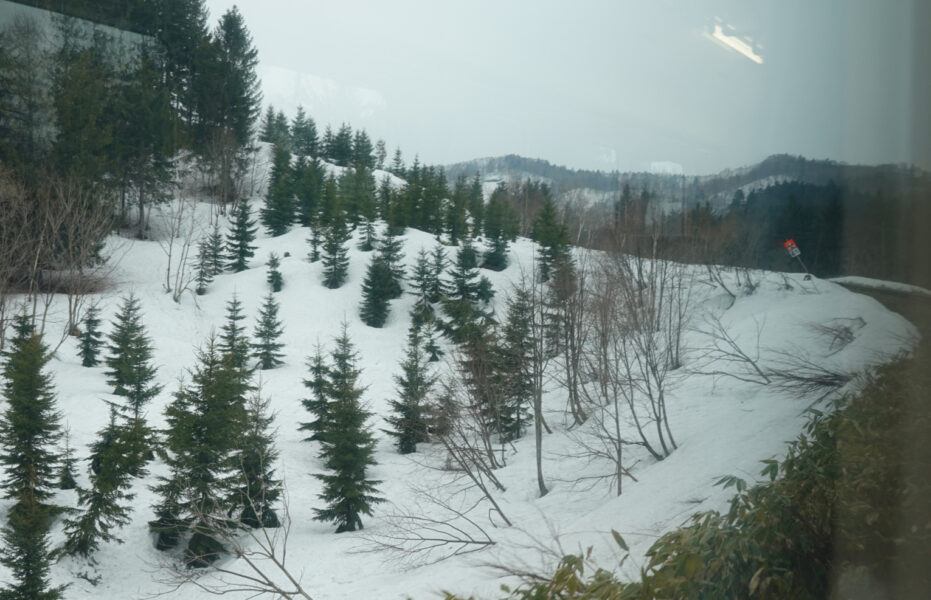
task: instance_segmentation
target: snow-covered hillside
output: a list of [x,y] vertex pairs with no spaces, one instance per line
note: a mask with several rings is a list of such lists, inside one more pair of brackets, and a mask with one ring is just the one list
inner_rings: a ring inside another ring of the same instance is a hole
[[[733,301],[697,267],[692,273],[692,327],[686,334],[684,364],[673,377],[668,399],[669,420],[679,448],[660,463],[634,446],[627,450],[627,463],[636,481],[625,479],[623,496],[617,497],[608,481],[587,481],[582,477],[608,473],[612,467],[582,454],[565,415],[565,392],[552,380],[547,385],[545,416],[554,433],[544,435],[543,468],[551,493],[538,498],[532,434],[502,448],[508,465],[496,473],[507,490],[496,495],[514,526],[505,528],[483,504],[470,514],[496,544],[489,549],[422,566],[370,549],[364,536],[386,531],[388,514],[404,510],[445,517],[427,501],[425,490],[452,496],[454,473],[445,470],[441,448],[426,445],[413,455],[400,456],[383,430],[405,344],[413,298],[407,296],[392,303],[388,323],[381,329],[368,328],[359,320],[360,287],[370,256],[351,245],[348,283],[334,291],[321,286],[321,264],[306,261],[308,229],[298,228],[273,239],[260,232],[255,257],[246,272],[219,275],[205,296],[183,295],[177,304],[162,288],[168,258],[158,241],[108,240],[115,265],[108,289],[94,297],[108,325],[123,297],[131,293],[139,298],[164,389],[148,409],[151,425],[164,426],[163,410],[195,359],[195,351],[224,321],[226,303],[235,295],[242,301],[250,333],[267,288],[265,263],[271,251],[280,255],[285,287],[277,296],[284,325],[285,366],[259,373],[263,390],[277,416],[278,473],[284,477],[292,522],[287,563],[316,600],[432,598],[441,590],[493,598],[502,582],[486,563],[541,570],[550,568],[558,554],[593,547],[593,557],[608,569],[618,560],[609,530],[621,531],[632,548],[631,574],[644,563],[643,553],[660,534],[682,523],[695,511],[723,508],[731,493],[712,484],[725,473],[752,479],[760,473],[760,460],[781,456],[785,442],[797,436],[812,398],[793,397],[774,388],[689,371],[707,357],[707,342],[698,331],[705,315],[717,315],[735,338],[767,354],[782,349],[846,371],[857,371],[903,350],[916,334],[912,326],[871,299],[826,281],[808,281],[762,272],[756,292]],[[305,362],[318,342],[328,348],[344,322],[360,357],[366,404],[375,416],[370,423],[377,438],[376,466],[370,474],[388,502],[376,506],[362,533],[335,534],[332,526],[312,519],[322,484],[312,475],[323,471],[315,447],[296,426],[309,418],[299,400],[309,395],[301,381],[309,375]],[[164,564],[169,558],[154,548],[147,526],[156,497],[148,488],[166,467],[156,460],[147,479],[136,483],[132,524],[117,533],[126,543],[103,545],[93,565],[67,557],[53,567],[53,584],[70,584],[65,597],[112,599],[149,598],[165,591],[170,598],[205,598],[209,595],[190,585],[170,593]],[[82,463],[80,482],[85,483],[87,446],[108,420],[107,401],[114,399],[101,368],[81,367],[75,339],[69,337],[50,364],[62,415]],[[510,266],[501,273],[485,272],[497,290],[495,306],[501,313],[512,282],[531,270],[535,244],[522,238],[510,250]],[[851,340],[838,350],[814,332],[814,325],[829,325],[840,321],[850,323]],[[410,266],[420,248],[432,249],[437,242],[433,235],[409,229],[404,237],[406,264]],[[472,489],[450,500],[464,507],[479,498]],[[59,492],[56,503],[76,506],[73,492]],[[52,544],[63,541],[60,522],[52,526]],[[64,299],[53,306],[50,329],[64,306]],[[201,204],[198,214],[205,220],[212,207]],[[153,214],[153,231],[157,233],[160,214]],[[83,576],[101,577],[96,587]],[[241,568],[232,558],[223,567]],[[0,502],[0,514],[10,505]]]

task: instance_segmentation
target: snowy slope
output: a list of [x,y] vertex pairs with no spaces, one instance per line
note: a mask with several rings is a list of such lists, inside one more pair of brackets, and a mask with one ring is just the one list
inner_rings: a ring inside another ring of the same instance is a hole
[[[262,389],[277,414],[279,472],[285,479],[292,521],[288,560],[315,600],[431,598],[441,589],[493,598],[502,582],[482,563],[548,568],[556,556],[539,552],[540,547],[567,553],[593,546],[593,556],[608,568],[618,559],[608,530],[620,530],[632,547],[631,569],[640,568],[644,551],[663,532],[682,523],[694,511],[724,508],[730,494],[711,484],[722,474],[756,478],[762,459],[782,455],[785,442],[798,435],[809,399],[787,397],[772,389],[719,377],[680,373],[669,397],[670,421],[680,449],[659,464],[633,448],[627,452],[636,483],[626,479],[624,495],[615,498],[608,483],[580,484],[577,477],[607,472],[611,466],[581,458],[565,422],[565,394],[551,383],[546,398],[547,420],[555,432],[545,438],[544,470],[552,492],[540,499],[537,494],[532,435],[505,449],[508,464],[498,475],[508,490],[498,496],[514,527],[504,528],[482,507],[472,515],[497,543],[491,550],[424,566],[410,566],[381,553],[357,553],[366,547],[362,534],[334,534],[332,526],[311,519],[321,484],[311,475],[322,471],[313,445],[303,441],[296,424],[308,418],[299,401],[305,396],[306,360],[318,342],[328,348],[344,321],[359,354],[366,401],[376,417],[371,422],[379,441],[372,477],[384,481],[379,490],[390,502],[376,507],[374,517],[365,519],[365,534],[376,534],[387,526],[385,515],[398,508],[435,511],[413,487],[449,489],[450,473],[425,466],[443,464],[439,449],[428,447],[409,457],[399,456],[381,430],[405,344],[412,298],[393,301],[385,328],[367,328],[358,318],[361,281],[370,257],[352,246],[348,283],[335,291],[321,286],[321,264],[306,262],[308,230],[300,227],[274,239],[261,233],[255,258],[246,272],[220,275],[205,296],[184,295],[178,304],[161,289],[167,257],[157,241],[109,240],[117,263],[110,288],[97,296],[105,325],[111,321],[123,296],[131,292],[140,298],[146,326],[154,342],[158,379],[166,388],[148,409],[151,425],[163,425],[163,410],[186,370],[194,365],[195,348],[223,324],[226,303],[235,293],[243,304],[250,332],[266,289],[264,265],[271,251],[281,256],[285,287],[278,296],[287,364],[261,374]],[[764,353],[777,349],[800,352],[844,370],[860,370],[904,349],[916,333],[911,325],[873,300],[826,281],[796,282],[787,290],[782,275],[763,273],[758,291],[731,302],[696,269],[693,293],[696,324],[704,312],[718,314],[733,334],[747,342],[759,334]],[[137,482],[133,523],[120,532],[126,543],[105,545],[98,554],[96,567],[68,557],[53,567],[53,583],[71,583],[66,598],[140,599],[165,591],[170,598],[209,598],[191,585],[170,593],[163,566],[167,556],[155,550],[146,528],[156,499],[147,486],[166,468],[156,460],[146,481]],[[71,442],[81,458],[107,418],[106,400],[113,400],[101,368],[81,368],[74,339],[67,340],[50,364],[64,421],[71,429]],[[510,283],[531,269],[534,244],[521,238],[512,248],[508,270],[486,274],[496,286],[499,310]],[[838,352],[827,348],[822,338],[812,335],[812,323],[833,323],[839,318],[857,323],[853,341]],[[407,265],[412,264],[419,248],[431,248],[438,242],[429,234],[410,229],[404,237]],[[691,331],[686,366],[701,361],[702,334]],[[61,491],[56,501],[73,507],[76,495]],[[60,522],[52,530],[53,544],[63,540]],[[96,587],[79,575],[100,576]],[[206,220],[211,208],[202,204],[199,215]]]

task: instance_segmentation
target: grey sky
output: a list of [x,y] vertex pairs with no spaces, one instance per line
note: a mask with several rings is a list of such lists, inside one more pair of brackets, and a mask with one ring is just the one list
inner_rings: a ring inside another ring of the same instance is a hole
[[[228,8],[237,3],[259,49],[265,99],[290,114],[299,101],[321,125],[346,121],[402,149],[407,160],[418,154],[423,162],[439,164],[512,152],[578,168],[640,170],[664,162],[681,165],[686,173],[704,173],[750,164],[778,151],[859,163],[913,162],[913,80],[914,33],[912,3],[847,0],[712,1],[706,2],[635,1],[343,0],[293,2],[289,0],[206,0],[212,23]],[[763,60],[761,65],[711,39],[715,27],[749,45]]]

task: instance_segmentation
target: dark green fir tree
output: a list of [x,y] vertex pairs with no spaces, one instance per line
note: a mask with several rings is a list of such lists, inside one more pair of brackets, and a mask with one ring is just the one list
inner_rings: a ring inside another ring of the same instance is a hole
[[222,273],[225,265],[224,239],[218,223],[217,223],[210,234],[206,239],[205,245],[206,247],[206,261],[211,278]]
[[390,402],[393,414],[385,419],[392,428],[384,431],[395,438],[395,444],[399,454],[415,453],[417,444],[428,441],[428,426],[425,412],[428,397],[436,380],[436,376],[430,372],[427,353],[424,351],[420,328],[412,324],[408,337],[408,345],[404,360],[401,364],[401,374],[393,376],[396,386],[397,399]]
[[74,457],[74,451],[70,444],[70,430],[66,428],[63,433],[64,447],[58,477],[58,488],[64,490],[77,489],[76,472],[75,465],[77,461]]
[[146,405],[162,391],[162,386],[155,383],[154,378],[157,370],[152,363],[153,348],[143,325],[139,302],[134,296],[130,295],[123,302],[109,337],[108,352],[106,359],[108,383],[114,386],[114,394],[125,398],[124,403],[119,409],[132,431],[130,437],[136,438],[143,448],[143,453],[136,457],[136,465],[133,469],[133,475],[139,475],[147,461],[151,459],[155,433],[146,425],[144,409]]
[[260,211],[260,218],[261,222],[271,236],[276,237],[282,235],[288,231],[295,220],[296,205],[293,191],[294,185],[294,173],[291,167],[291,153],[288,147],[276,144],[273,151],[273,162],[264,206]]
[[547,195],[533,225],[532,237],[540,246],[539,274],[541,281],[548,281],[552,276],[558,263],[569,260],[570,254],[570,246],[568,232],[565,226],[561,221],[551,197]]
[[7,522],[0,533],[0,562],[11,574],[0,591],[0,598],[51,600],[61,598],[63,588],[50,588],[49,573],[51,561],[47,537],[51,508],[45,503],[52,495],[59,458],[54,448],[60,436],[59,416],[50,378],[43,371],[50,357],[40,335],[35,332],[30,318],[24,314],[15,318],[13,325],[15,333],[4,356],[2,393],[6,406],[0,421],[0,462],[5,472],[2,487],[4,498],[14,500],[7,512]]
[[195,294],[202,295],[206,294],[209,284],[213,282],[214,276],[213,268],[210,261],[210,249],[208,246],[209,238],[202,240],[199,244],[197,261],[195,265],[195,276],[194,280],[195,286]]
[[517,286],[507,302],[507,312],[499,343],[495,351],[498,356],[495,367],[497,372],[496,383],[499,392],[498,421],[499,432],[504,442],[510,442],[522,436],[525,429],[531,421],[531,411],[529,403],[534,394],[534,387],[532,366],[533,362],[533,332],[532,328],[533,306],[531,292],[526,286]]
[[280,259],[276,253],[270,253],[267,265],[268,267],[268,271],[266,277],[267,282],[271,288],[272,292],[280,292],[283,286],[283,277],[279,269],[280,265]]
[[61,549],[63,553],[88,558],[98,549],[101,543],[115,542],[122,543],[113,531],[130,523],[131,503],[134,495],[128,491],[131,484],[132,477],[125,458],[136,453],[126,445],[127,439],[125,435],[129,430],[118,422],[118,415],[115,407],[111,407],[109,425],[98,434],[98,438],[91,446],[89,477],[91,485],[89,489],[78,488],[78,502],[82,510],[80,514],[66,518],[64,522],[66,541]]
[[246,429],[247,398],[252,389],[249,381],[230,355],[221,353],[215,340],[210,338],[205,349],[198,353],[198,364],[190,377],[190,384],[182,386],[175,394],[165,413],[168,428],[165,433],[166,461],[170,473],[158,478],[159,483],[152,489],[161,497],[155,508],[156,519],[149,523],[150,531],[156,534],[156,548],[167,551],[186,539],[185,560],[189,567],[208,567],[225,552],[218,527],[225,527],[226,517],[235,507],[232,501],[237,475],[241,470],[238,463],[241,440]]
[[394,235],[389,228],[385,233],[378,249],[377,257],[381,259],[388,268],[391,274],[392,283],[390,295],[390,299],[400,298],[403,293],[403,289],[402,284],[405,278],[405,268],[402,261],[404,257],[403,250],[403,241],[399,236]]
[[82,360],[82,366],[89,367],[97,366],[99,363],[99,355],[102,344],[102,335],[100,329],[100,324],[99,309],[96,307],[90,307],[85,316],[82,329],[79,340],[80,344],[79,349],[79,354]]
[[284,345],[278,341],[283,331],[282,324],[278,317],[279,306],[275,301],[273,296],[270,292],[265,298],[254,333],[255,341],[252,346],[253,356],[258,362],[258,367],[263,370],[272,369],[283,364],[281,349]]
[[370,415],[362,406],[361,399],[364,389],[358,385],[359,371],[356,364],[357,358],[344,323],[342,334],[336,339],[336,346],[331,355],[332,366],[328,369],[327,395],[330,402],[329,411],[321,437],[321,456],[328,472],[317,476],[323,483],[325,489],[318,497],[327,503],[324,509],[315,509],[315,519],[336,524],[338,533],[362,529],[362,515],[371,515],[373,505],[384,500],[376,495],[378,482],[367,478],[367,469],[375,464],[374,457],[375,440],[366,424]]
[[280,526],[280,521],[273,507],[281,495],[281,481],[275,478],[274,464],[278,456],[273,440],[274,432],[272,428],[273,416],[269,412],[269,400],[262,398],[258,391],[250,397],[246,407],[246,427],[241,439],[238,459],[239,471],[234,479],[238,484],[232,498],[233,512],[238,514],[239,522],[250,528],[274,528]]
[[350,237],[343,217],[333,219],[325,234],[322,260],[324,277],[323,282],[324,286],[330,289],[335,289],[342,286],[348,275],[349,258],[346,245]]
[[225,356],[229,356],[233,365],[244,374],[248,372],[248,365],[252,349],[252,345],[245,328],[241,323],[245,318],[241,302],[235,293],[226,306],[226,321],[222,327],[216,349]]
[[378,328],[382,327],[387,319],[389,311],[390,296],[394,291],[394,282],[391,271],[386,263],[380,257],[374,256],[368,268],[362,286],[362,303],[360,309],[360,317],[367,326]]
[[300,424],[299,430],[307,432],[309,436],[303,441],[320,441],[328,419],[329,411],[328,380],[329,369],[326,363],[322,346],[318,343],[315,348],[315,354],[307,360],[307,365],[310,378],[302,380],[304,385],[310,393],[310,397],[302,399],[302,405],[310,413],[312,420]]
[[247,200],[243,199],[236,206],[230,231],[227,235],[226,253],[228,268],[234,272],[240,272],[248,269],[248,260],[253,257],[255,248],[253,244],[257,230],[256,223],[251,217],[250,207]]

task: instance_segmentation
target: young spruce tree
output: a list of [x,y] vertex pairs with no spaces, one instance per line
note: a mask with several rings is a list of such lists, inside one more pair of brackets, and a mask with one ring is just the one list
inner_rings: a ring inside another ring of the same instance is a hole
[[263,370],[271,369],[283,364],[283,354],[280,350],[284,346],[278,340],[283,331],[282,324],[278,317],[279,306],[275,301],[273,296],[270,292],[266,297],[260,312],[254,335],[256,341],[253,345],[253,357],[258,360],[259,368]]
[[52,496],[58,459],[55,446],[60,436],[59,416],[50,378],[43,371],[50,357],[40,335],[35,332],[30,318],[24,314],[15,318],[13,326],[15,334],[9,343],[2,372],[4,381],[2,391],[7,405],[0,419],[0,465],[4,466],[5,476],[1,484],[5,499],[14,500],[7,513],[7,522],[0,533],[0,562],[12,575],[0,592],[0,598],[55,600],[62,597],[63,588],[49,588],[50,554],[48,544],[48,527],[50,520],[50,508],[44,503]]
[[362,287],[362,304],[360,308],[360,317],[365,324],[371,327],[379,328],[383,326],[388,316],[391,295],[394,291],[394,281],[390,268],[380,257],[374,256],[367,270]]
[[99,354],[102,343],[100,328],[99,308],[95,307],[90,307],[87,312],[84,319],[84,327],[79,338],[80,344],[79,351],[82,361],[82,366],[87,367],[97,366],[99,363]]
[[198,364],[191,374],[191,382],[178,390],[166,410],[166,440],[168,475],[159,477],[159,483],[153,489],[162,498],[155,508],[156,519],[149,523],[150,530],[157,535],[156,548],[163,550],[173,548],[186,537],[185,560],[190,567],[205,567],[218,559],[225,549],[217,537],[217,528],[222,527],[227,514],[234,509],[234,483],[239,472],[238,457],[247,417],[246,402],[252,387],[231,355],[221,353],[215,339],[210,339],[205,349],[198,353]]
[[218,351],[225,356],[229,356],[232,363],[235,367],[245,374],[248,370],[248,363],[251,356],[252,345],[246,333],[245,327],[239,323],[245,319],[243,312],[242,305],[235,293],[226,306],[226,321],[222,327],[217,347]]
[[126,460],[139,452],[127,446],[133,441],[126,436],[128,429],[117,421],[118,416],[115,407],[111,406],[110,421],[106,428],[100,431],[98,438],[91,446],[89,477],[91,485],[90,489],[78,488],[78,501],[83,510],[79,515],[66,518],[64,524],[66,539],[61,551],[66,554],[88,557],[98,549],[101,543],[114,542],[123,543],[112,531],[130,523],[132,493],[128,492],[131,482],[131,469]]
[[273,466],[278,456],[273,440],[274,433],[271,429],[273,418],[268,409],[269,401],[262,398],[260,392],[256,391],[250,398],[246,406],[245,421],[246,426],[242,436],[238,461],[239,471],[236,476],[237,487],[232,497],[233,511],[239,513],[239,522],[250,528],[274,528],[280,526],[280,520],[272,507],[281,495],[281,481],[276,479]]
[[144,408],[161,391],[162,386],[153,382],[157,369],[152,364],[152,347],[143,325],[139,302],[131,295],[124,300],[110,334],[108,348],[109,353],[106,359],[108,383],[114,386],[113,394],[124,397],[126,403],[118,409],[128,422],[127,426],[132,430],[132,436],[137,437],[143,449],[143,454],[137,458],[137,465],[133,474],[137,476],[151,456],[154,434],[146,424]]
[[280,259],[276,253],[270,253],[267,265],[268,269],[266,280],[271,288],[272,292],[280,292],[283,286],[283,278],[279,269],[280,265]]
[[404,257],[403,251],[403,240],[398,236],[393,234],[389,229],[385,233],[379,246],[377,255],[389,269],[391,276],[392,283],[389,298],[392,299],[400,298],[403,292],[402,284],[405,278],[405,269],[402,261]]
[[329,473],[316,476],[324,483],[324,490],[318,497],[328,503],[324,509],[315,509],[315,519],[337,524],[337,533],[362,529],[361,515],[371,515],[372,505],[384,499],[375,495],[378,482],[366,478],[366,468],[375,464],[374,457],[375,440],[365,423],[370,415],[362,406],[361,399],[364,389],[359,386],[357,381],[360,373],[356,366],[357,358],[344,323],[342,332],[336,340],[336,346],[331,355],[332,365],[328,370],[326,391],[329,402],[329,412],[320,436],[321,456]]
[[394,376],[398,399],[390,402],[394,415],[385,418],[392,428],[385,432],[394,437],[398,453],[405,454],[416,452],[416,444],[428,441],[428,429],[425,413],[427,398],[437,378],[429,371],[428,357],[424,351],[420,328],[416,324],[412,324],[408,337],[408,345],[404,361],[401,364],[401,374]]
[[350,236],[346,228],[345,219],[341,216],[333,218],[326,232],[323,247],[323,254],[322,258],[324,278],[323,282],[324,286],[330,289],[335,289],[342,286],[348,275],[349,260],[346,245]]
[[251,219],[251,213],[249,204],[247,200],[241,199],[236,207],[233,222],[227,237],[226,251],[228,268],[234,272],[240,272],[248,269],[248,260],[253,257],[255,248],[253,244],[257,230],[255,221]]
[[315,354],[307,360],[307,365],[311,378],[303,380],[303,384],[311,392],[311,397],[302,399],[302,406],[314,417],[312,421],[301,423],[298,430],[308,432],[308,437],[303,441],[320,441],[329,416],[328,381],[329,369],[326,364],[322,346],[318,343],[315,347]]

